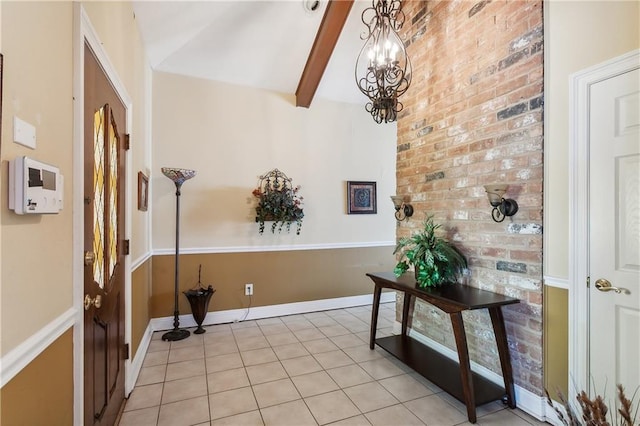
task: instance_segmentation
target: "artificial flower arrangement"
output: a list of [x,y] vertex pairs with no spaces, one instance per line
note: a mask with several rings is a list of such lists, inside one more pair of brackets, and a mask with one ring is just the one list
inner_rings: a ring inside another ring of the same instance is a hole
[[258,204],[256,207],[256,221],[259,225],[259,233],[262,234],[265,228],[265,222],[272,221],[271,230],[274,234],[277,228],[280,233],[285,226],[288,233],[291,227],[292,223],[296,223],[296,235],[300,234],[304,213],[302,207],[303,197],[299,196],[300,186],[293,186],[292,179],[277,169],[276,168],[264,175],[260,176],[259,186],[251,192],[258,199]]

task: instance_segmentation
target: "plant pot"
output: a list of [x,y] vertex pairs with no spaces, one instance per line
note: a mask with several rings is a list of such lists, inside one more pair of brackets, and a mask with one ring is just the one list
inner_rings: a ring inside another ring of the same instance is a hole
[[201,288],[193,289],[183,292],[189,301],[194,319],[198,326],[194,333],[195,334],[203,334],[206,330],[201,327],[208,311],[208,307],[211,297],[215,291],[210,284],[207,289]]

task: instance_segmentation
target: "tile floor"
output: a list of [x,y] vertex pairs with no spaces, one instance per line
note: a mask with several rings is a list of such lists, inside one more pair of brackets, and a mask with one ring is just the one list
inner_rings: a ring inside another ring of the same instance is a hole
[[[169,343],[161,340],[162,333],[155,333],[150,345],[134,390],[126,404],[119,426],[243,425],[424,425],[435,426],[468,425],[465,406],[393,358],[380,348],[370,351],[368,345],[371,306],[358,307],[211,326],[205,334],[193,335],[182,341]],[[478,424],[520,426],[545,424],[519,410],[506,410],[499,401],[478,408]],[[395,303],[387,303],[380,306],[378,337],[391,334],[395,317]]]

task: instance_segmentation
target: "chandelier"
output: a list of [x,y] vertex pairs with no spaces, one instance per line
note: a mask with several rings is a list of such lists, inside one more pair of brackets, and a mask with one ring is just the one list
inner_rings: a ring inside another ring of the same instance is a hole
[[367,96],[369,100],[365,107],[377,123],[396,121],[398,113],[403,109],[403,104],[397,99],[408,90],[411,80],[411,64],[404,45],[398,34],[404,23],[405,16],[402,10],[401,0],[373,0],[372,6],[365,9],[362,14],[362,21],[368,28],[360,38],[366,41],[357,58],[355,70],[356,83],[361,92]]

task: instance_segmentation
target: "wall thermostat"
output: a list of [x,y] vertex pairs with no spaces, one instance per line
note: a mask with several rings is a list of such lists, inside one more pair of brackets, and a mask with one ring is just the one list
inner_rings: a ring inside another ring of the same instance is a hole
[[63,207],[63,191],[64,179],[58,168],[35,160],[22,155],[9,162],[9,208],[17,214],[51,214],[58,213]]

